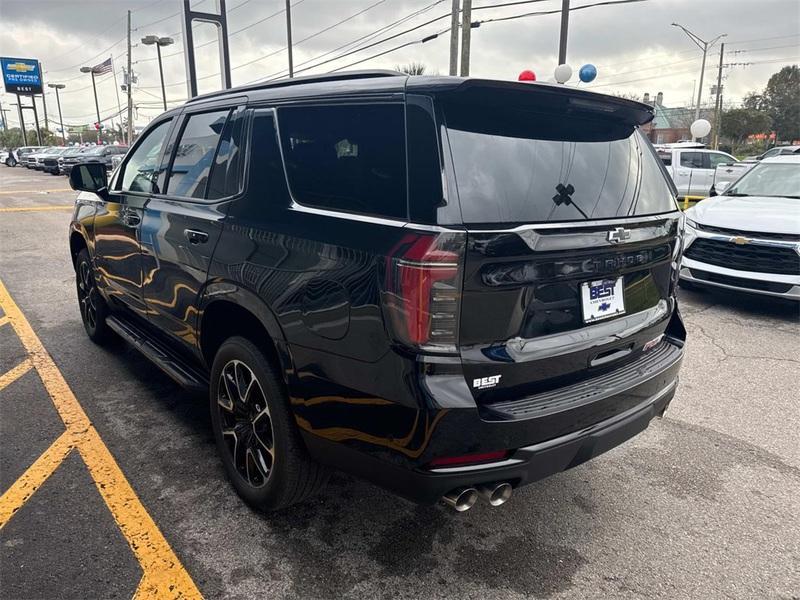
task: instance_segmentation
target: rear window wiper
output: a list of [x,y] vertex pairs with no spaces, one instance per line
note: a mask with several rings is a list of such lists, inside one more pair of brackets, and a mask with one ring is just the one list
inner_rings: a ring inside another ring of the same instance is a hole
[[731,197],[747,197],[751,195],[749,194],[736,192],[726,193],[723,192],[723,195]]

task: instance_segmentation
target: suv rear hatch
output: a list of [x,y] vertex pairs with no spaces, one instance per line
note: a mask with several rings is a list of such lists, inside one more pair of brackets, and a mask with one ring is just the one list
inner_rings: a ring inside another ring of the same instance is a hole
[[656,351],[674,309],[673,296],[679,247],[679,213],[662,164],[637,127],[652,118],[648,106],[562,87],[504,84],[467,80],[460,88],[441,97],[446,136],[464,224],[467,230],[458,342],[465,379],[481,407],[541,394],[599,376],[642,359],[646,351]]

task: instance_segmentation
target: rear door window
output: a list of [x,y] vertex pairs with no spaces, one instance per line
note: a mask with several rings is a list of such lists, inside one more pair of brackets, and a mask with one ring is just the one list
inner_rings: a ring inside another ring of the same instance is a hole
[[706,157],[706,153],[700,152],[680,152],[680,164],[682,167],[693,168],[708,168]]
[[313,207],[392,218],[405,219],[407,214],[406,187],[404,110],[401,104],[353,105],[288,107],[278,110],[280,137],[289,185],[294,198],[298,203]]
[[482,111],[468,103],[445,105],[445,118],[464,223],[526,223],[597,219],[661,213],[675,210],[676,206],[662,167],[648,141],[634,127],[600,119],[589,119],[531,112],[518,109]]
[[203,199],[205,195],[209,177],[229,114],[231,109],[190,115],[187,119],[177,143],[169,173],[166,194],[174,196]]

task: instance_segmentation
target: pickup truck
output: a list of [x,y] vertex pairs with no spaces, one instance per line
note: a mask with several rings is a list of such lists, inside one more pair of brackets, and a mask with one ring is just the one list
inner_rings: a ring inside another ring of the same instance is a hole
[[716,168],[722,164],[734,164],[739,162],[736,158],[724,152],[707,149],[701,144],[687,143],[656,145],[656,151],[676,186],[679,198],[687,199],[692,197],[703,198],[708,196],[712,187]]

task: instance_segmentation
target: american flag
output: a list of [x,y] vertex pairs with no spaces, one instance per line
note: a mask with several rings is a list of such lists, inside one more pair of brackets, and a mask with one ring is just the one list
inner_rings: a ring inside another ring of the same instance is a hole
[[100,75],[112,72],[112,60],[110,56],[108,59],[92,68],[93,72],[97,75]]

